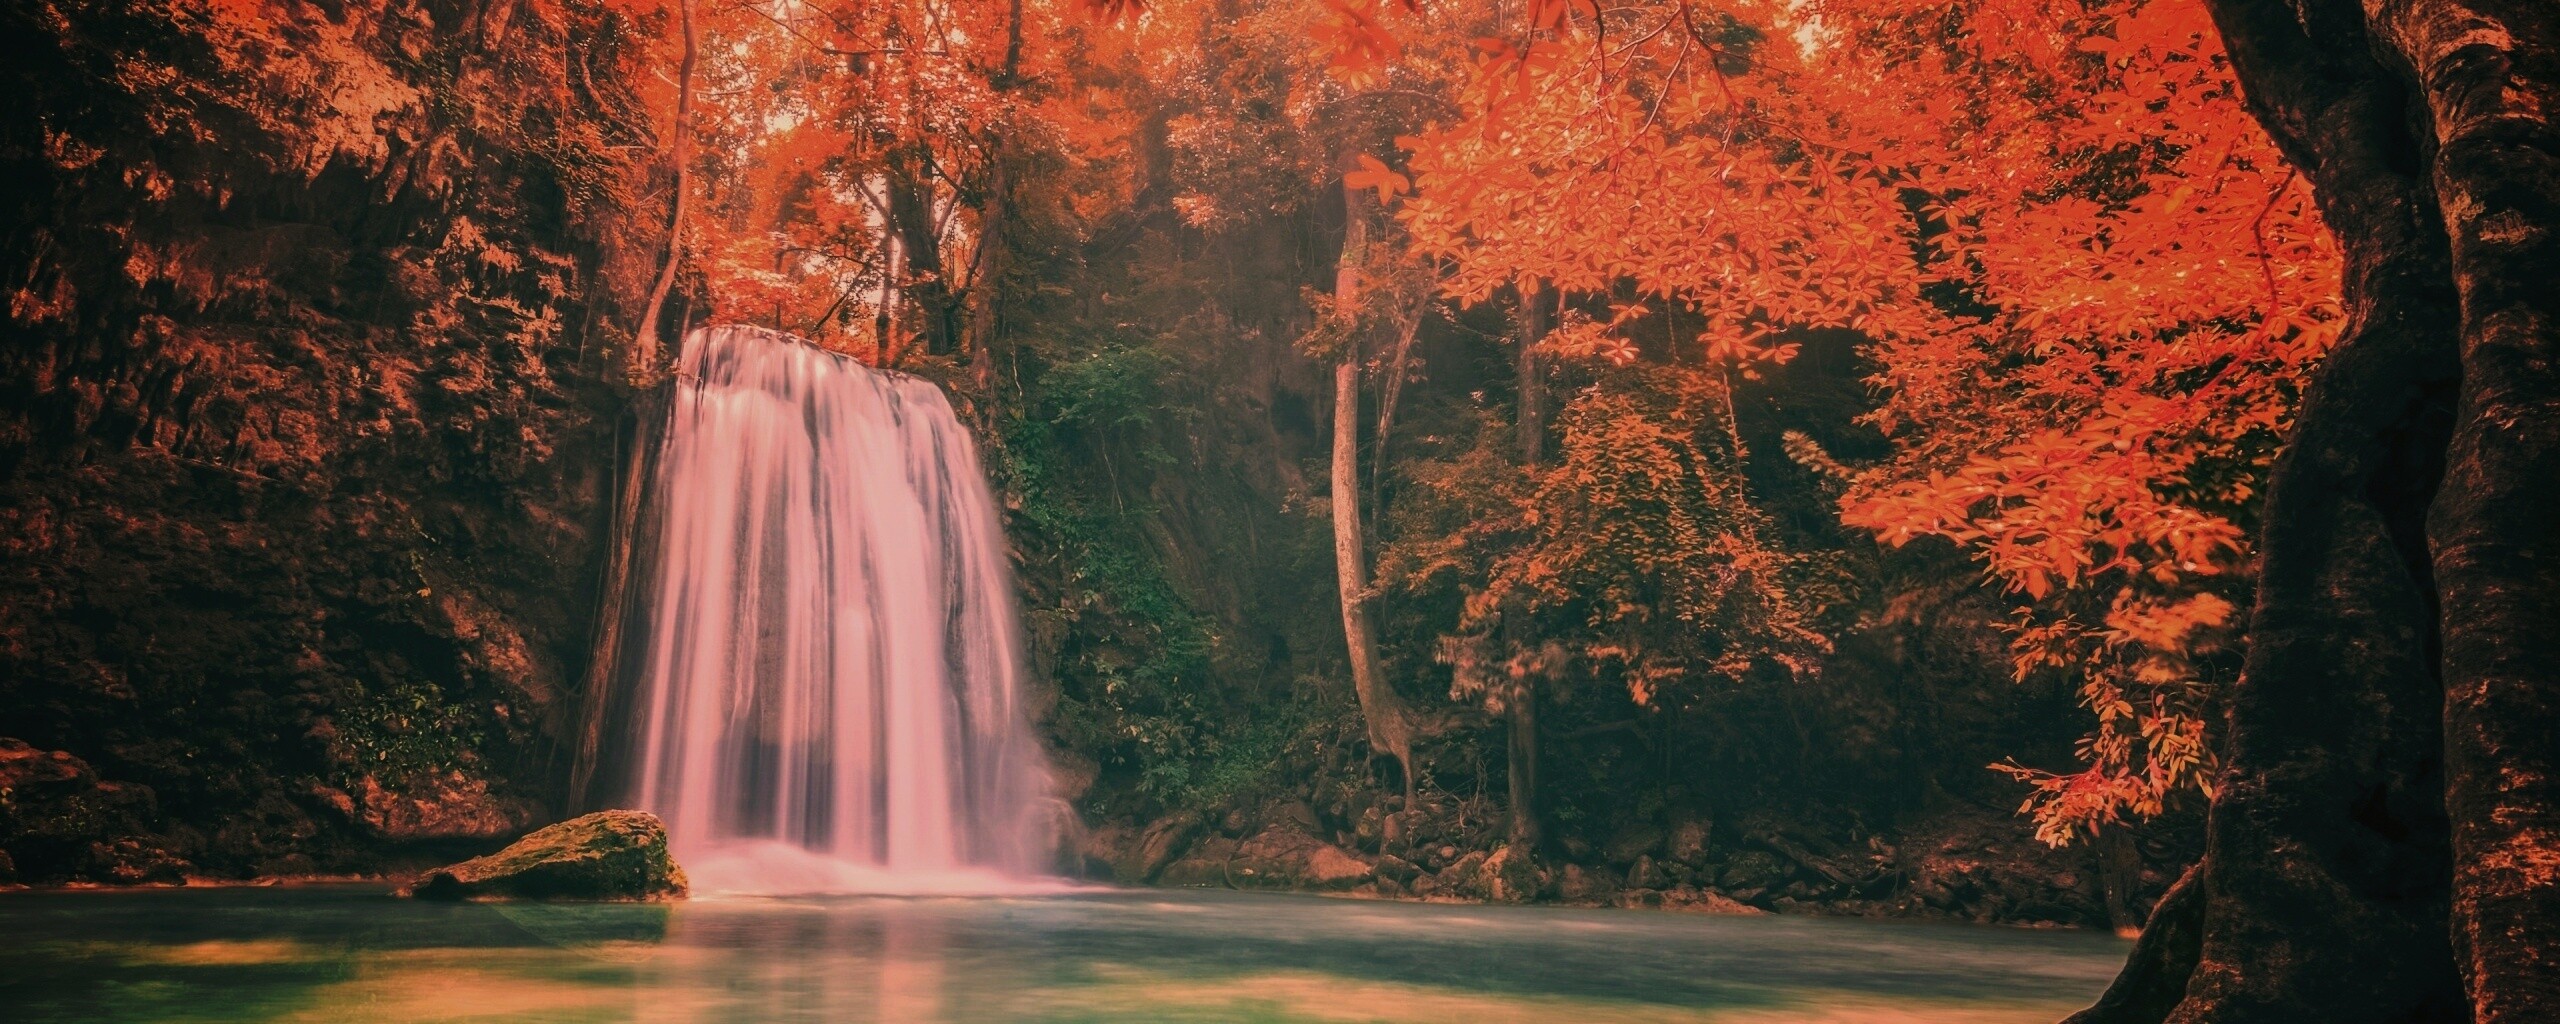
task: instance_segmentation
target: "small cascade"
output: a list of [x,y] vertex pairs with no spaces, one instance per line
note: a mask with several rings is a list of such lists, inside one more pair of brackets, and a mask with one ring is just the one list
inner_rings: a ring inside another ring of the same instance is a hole
[[1023,662],[1005,538],[971,439],[937,386],[918,378],[875,370],[777,332],[734,326],[696,330],[685,341],[647,499],[654,528],[634,567],[623,757],[626,795],[663,818],[696,888],[705,892],[960,891],[1016,887],[1045,866],[1054,832],[1046,762],[1022,708]]

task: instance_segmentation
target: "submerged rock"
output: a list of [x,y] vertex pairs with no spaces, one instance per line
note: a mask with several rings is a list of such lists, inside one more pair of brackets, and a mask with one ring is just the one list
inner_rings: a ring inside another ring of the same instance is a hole
[[541,829],[496,853],[428,872],[403,894],[423,899],[462,900],[510,900],[666,901],[686,898],[689,886],[683,872],[671,856],[665,827],[655,815],[637,811],[618,810],[593,813]]

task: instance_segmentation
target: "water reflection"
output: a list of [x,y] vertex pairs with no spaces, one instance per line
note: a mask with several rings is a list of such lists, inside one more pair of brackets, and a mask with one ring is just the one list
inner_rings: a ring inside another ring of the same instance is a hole
[[0,894],[0,934],[41,939],[0,946],[0,1002],[25,1021],[662,1022],[795,1021],[984,1024],[991,1022],[1619,1022],[1623,1024],[1984,1024],[2051,1020],[2093,998],[2121,959],[2125,945],[2107,936],[1898,923],[1370,903],[1225,893],[1126,892],[1038,898],[730,900],[675,905],[429,905],[392,900],[369,888]]

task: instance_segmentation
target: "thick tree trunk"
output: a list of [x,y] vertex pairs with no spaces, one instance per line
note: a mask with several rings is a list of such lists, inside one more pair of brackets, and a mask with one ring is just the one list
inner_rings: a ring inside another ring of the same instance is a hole
[[692,86],[697,59],[698,43],[694,0],[679,0],[682,47],[677,84],[677,98],[669,150],[673,195],[669,220],[666,255],[647,301],[633,341],[628,369],[635,378],[645,378],[657,372],[660,343],[660,316],[678,273],[682,252],[681,236],[689,199]]
[[2555,1019],[2553,739],[2560,657],[2546,634],[2560,614],[2560,577],[2536,557],[2560,542],[2549,511],[2560,498],[2560,370],[2555,368],[2552,280],[2560,279],[2560,138],[2553,135],[2555,8],[2543,0],[2441,4],[2344,0],[2212,0],[2253,111],[2312,183],[2346,255],[2347,332],[2311,384],[2268,493],[2251,649],[2231,699],[2228,755],[2202,864],[2158,910],[2118,985],[2076,1022],[2514,1021]]
[[2453,942],[2478,1024],[2560,1021],[2560,645],[2550,634],[2560,619],[2560,4],[2549,0],[2368,0],[2374,29],[2414,81],[2432,127],[2432,179],[2450,245],[2452,282],[2460,293],[2461,388],[2443,493],[2431,513],[2429,531],[2442,612],[2447,798],[2453,829]]
[[2202,932],[2206,906],[2201,864],[2189,868],[2156,904],[2124,969],[2094,1005],[2067,1019],[2063,1024],[2151,1024],[2165,1020],[2185,997],[2187,982],[2195,971],[2202,944]]
[[[1369,584],[1360,503],[1357,442],[1359,427],[1359,353],[1355,329],[1346,340],[1334,372],[1334,402],[1330,481],[1339,598],[1349,663],[1371,750],[1395,757],[1402,773],[1408,809],[1413,804],[1417,787],[1412,761],[1412,725],[1401,699],[1384,678],[1367,601]],[[1358,190],[1344,186],[1346,221],[1344,247],[1338,260],[1333,315],[1355,320],[1361,299],[1360,266],[1367,243],[1367,221]]]

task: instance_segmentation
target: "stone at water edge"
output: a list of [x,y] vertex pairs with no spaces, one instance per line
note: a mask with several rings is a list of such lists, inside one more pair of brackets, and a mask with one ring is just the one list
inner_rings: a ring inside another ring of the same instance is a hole
[[592,813],[535,831],[497,853],[431,871],[401,893],[421,899],[462,900],[565,900],[653,902],[679,900],[689,895],[688,881],[671,855],[665,826],[653,813],[615,810]]

